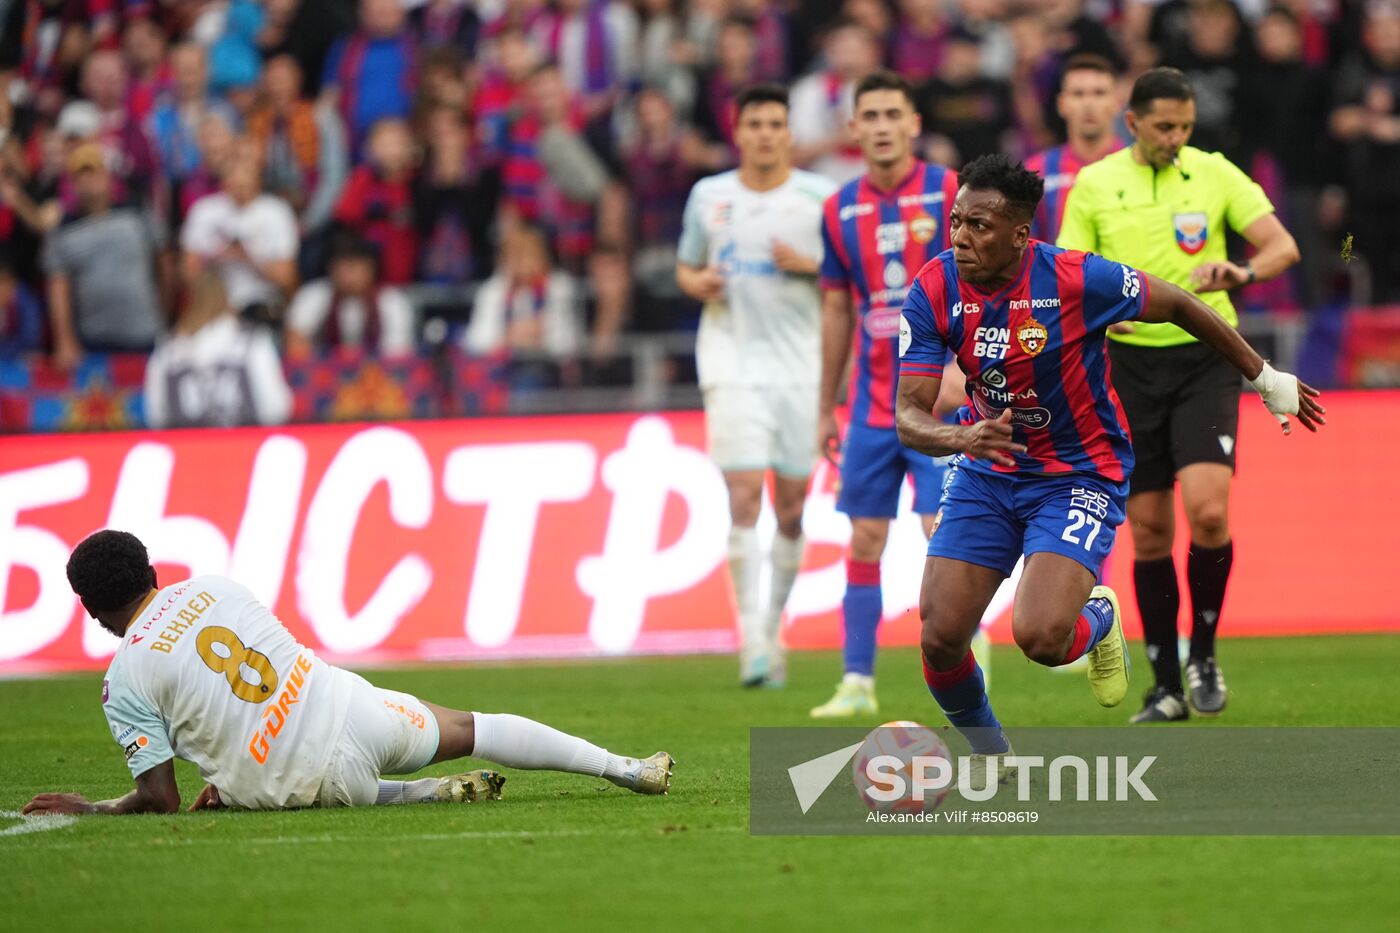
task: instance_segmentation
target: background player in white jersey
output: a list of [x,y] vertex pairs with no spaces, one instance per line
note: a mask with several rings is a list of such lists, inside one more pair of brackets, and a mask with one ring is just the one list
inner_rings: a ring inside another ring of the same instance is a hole
[[497,798],[504,779],[492,770],[413,781],[384,781],[380,774],[407,774],[431,764],[469,755],[520,769],[547,769],[599,776],[641,794],[666,793],[673,760],[662,751],[645,760],[617,756],[584,740],[518,716],[457,711],[427,703],[407,694],[376,688],[362,677],[329,665],[299,643],[248,590],[230,579],[207,574],[159,590],[144,545],[129,533],[105,529],[80,542],[69,559],[67,575],[87,612],[122,641],[103,682],[103,708],[114,738],[123,748],[137,787],[123,797],[94,803],[73,793],[40,793],[24,809],[25,813],[100,813],[175,812],[181,803],[172,758],[194,762],[207,784],[190,809],[227,806],[262,810]]
[[[792,146],[786,90],[777,85],[757,85],[739,94],[735,141],[741,157],[738,169],[700,180],[687,201],[676,276],[683,291],[705,304],[697,340],[697,368],[703,395],[711,455],[726,476],[732,519],[728,555],[738,610],[741,641],[741,681],[747,686],[782,686],[786,677],[779,632],[780,617],[803,556],[802,515],[808,479],[817,459],[817,389],[820,371],[820,297],[816,281],[822,254],[820,227],[823,202],[836,188],[824,177],[792,168]],[[761,549],[756,530],[765,478],[770,470],[774,473],[774,506],[778,527],[771,551],[772,585],[766,606],[759,591]]]

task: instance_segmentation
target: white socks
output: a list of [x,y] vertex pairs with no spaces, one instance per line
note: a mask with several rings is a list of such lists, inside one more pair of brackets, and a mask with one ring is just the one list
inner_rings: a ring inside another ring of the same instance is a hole
[[766,635],[773,647],[778,648],[781,617],[793,585],[799,571],[805,545],[805,537],[789,538],[778,532],[774,537],[770,559],[772,567],[770,602],[766,623]]
[[853,684],[867,691],[873,691],[874,687],[874,679],[873,675],[865,675],[853,672],[846,672],[843,676],[843,683]]
[[742,647],[751,651],[762,651],[765,617],[760,600],[760,574],[762,558],[757,530],[752,527],[744,528],[735,526],[730,529],[728,540],[728,565],[733,585],[739,617]]
[[432,799],[438,784],[438,778],[425,778],[420,780],[406,781],[380,780],[375,805],[389,805],[425,802]]
[[616,783],[625,778],[628,771],[635,766],[635,760],[612,754],[602,748],[538,722],[512,714],[491,714],[474,712],[475,743],[470,757],[491,761],[509,767],[526,770],[553,770],[604,777]]

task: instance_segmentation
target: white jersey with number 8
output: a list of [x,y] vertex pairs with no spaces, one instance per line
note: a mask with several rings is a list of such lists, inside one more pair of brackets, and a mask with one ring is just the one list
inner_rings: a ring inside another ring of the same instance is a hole
[[309,806],[315,802],[330,757],[343,732],[350,689],[349,674],[327,664],[295,640],[278,619],[244,587],[225,576],[200,576],[160,590],[134,617],[107,672],[103,695],[104,712],[115,739],[124,750],[134,777],[175,756],[195,763],[205,781],[218,787],[225,803],[256,810]]

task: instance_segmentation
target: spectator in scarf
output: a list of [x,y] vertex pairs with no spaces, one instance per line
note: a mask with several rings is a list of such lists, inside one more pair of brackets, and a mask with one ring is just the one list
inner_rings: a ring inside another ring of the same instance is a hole
[[637,49],[638,25],[635,10],[620,0],[555,0],[531,29],[532,37],[547,58],[557,64],[569,88],[578,98],[589,118],[604,113],[634,84],[638,72]]
[[829,31],[823,43],[824,68],[801,79],[792,87],[790,117],[794,149],[794,162],[841,184],[864,173],[864,160],[848,132],[855,83],[880,65],[880,53],[874,37],[855,23],[842,22]]
[[552,266],[546,238],[539,229],[523,224],[516,227],[503,238],[496,273],[478,289],[470,322],[462,337],[462,348],[474,354],[489,354],[503,349],[515,353],[545,353],[558,357],[576,354],[582,343],[582,330],[578,297],[574,278]]
[[413,215],[413,181],[417,160],[416,145],[408,123],[398,118],[384,118],[375,123],[369,132],[367,162],[353,171],[337,205],[334,220],[355,232],[379,249],[383,281],[394,284],[413,282],[418,262],[418,237]]
[[123,52],[129,74],[126,107],[129,117],[144,129],[158,102],[173,91],[171,71],[166,55],[167,47],[166,35],[159,25],[149,19],[142,18],[129,22],[123,35]]
[[500,202],[500,178],[497,169],[484,165],[478,152],[472,145],[470,127],[459,110],[441,104],[429,110],[424,118],[424,134],[428,150],[415,185],[415,217],[421,245],[418,268],[418,280],[434,283],[451,284],[480,280],[490,276],[494,262],[490,236]]
[[282,54],[267,60],[262,77],[262,104],[248,117],[247,134],[262,156],[265,189],[287,201],[296,213],[303,238],[315,238],[327,232],[349,173],[349,160],[344,131],[338,112],[328,107],[320,106],[302,97],[302,71],[293,56]]
[[168,100],[157,105],[150,117],[149,133],[155,146],[160,174],[173,190],[170,203],[178,203],[180,185],[200,167],[201,160],[198,142],[199,127],[208,113],[217,111],[232,127],[237,125],[236,113],[224,102],[211,96],[208,89],[206,52],[202,46],[192,42],[184,42],[175,46],[170,53],[172,92]]
[[84,63],[81,76],[81,89],[84,97],[97,108],[100,122],[96,139],[107,154],[108,166],[118,184],[118,196],[146,201],[149,196],[155,161],[144,129],[131,116],[127,108],[128,75],[126,65],[118,51],[100,50],[90,55]]
[[333,237],[326,278],[307,283],[297,293],[288,311],[286,321],[286,344],[288,355],[293,358],[304,358],[317,352],[352,350],[387,358],[400,357],[413,353],[415,346],[415,315],[411,304],[400,290],[383,281],[379,273],[379,253],[371,243],[351,233],[342,232]]
[[379,120],[387,118],[407,118],[411,113],[416,91],[420,61],[418,44],[407,22],[407,14],[398,0],[360,0],[360,19],[357,31],[336,41],[328,54],[322,78],[322,102],[338,109],[349,134],[351,157],[357,162],[363,154],[361,148],[371,127]]
[[757,66],[757,41],[753,24],[745,19],[733,17],[724,21],[717,36],[715,62],[712,67],[702,72],[699,79],[699,93],[694,118],[697,127],[708,140],[733,148],[733,134],[737,117],[735,103],[738,94],[745,88],[759,81]]
[[499,164],[505,157],[508,148],[510,127],[520,115],[529,78],[541,64],[538,52],[521,29],[510,28],[501,32],[490,41],[489,63],[474,96],[470,110],[475,120],[477,144],[486,160],[492,164]]
[[730,15],[746,19],[753,24],[757,47],[756,66],[757,80],[783,83],[791,80],[793,73],[793,61],[790,22],[784,6],[775,0],[730,0]]
[[621,160],[632,198],[632,268],[635,284],[636,327],[645,330],[664,332],[698,324],[699,305],[683,295],[675,281],[676,247],[681,235],[683,214],[689,191],[701,176],[720,169],[728,154],[705,143],[695,130],[680,123],[671,100],[658,89],[646,88],[636,98],[636,132],[622,144]]

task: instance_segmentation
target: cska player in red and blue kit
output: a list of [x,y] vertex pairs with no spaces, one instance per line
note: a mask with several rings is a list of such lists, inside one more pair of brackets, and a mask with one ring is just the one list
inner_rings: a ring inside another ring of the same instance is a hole
[[1066,124],[1066,143],[1029,156],[1024,165],[1027,169],[1042,176],[1046,189],[1031,223],[1031,237],[1051,243],[1056,241],[1063,219],[1065,205],[1080,169],[1123,147],[1125,143],[1116,133],[1115,122],[1123,107],[1117,71],[1109,60],[1099,55],[1081,53],[1069,57],[1062,70],[1061,87],[1057,97],[1057,111]]
[[[877,631],[883,613],[879,565],[907,475],[913,482],[915,512],[923,517],[927,535],[939,499],[945,470],[931,458],[903,448],[896,434],[894,412],[898,375],[899,314],[914,274],[947,246],[947,216],[958,187],[954,171],[921,162],[913,153],[921,127],[911,85],[899,75],[881,70],[863,78],[854,89],[851,132],[861,150],[868,172],[844,186],[824,203],[822,268],[823,318],[820,432],[823,450],[835,463],[839,452],[840,486],[837,508],[851,518],[852,531],[843,604],[845,673],[831,700],[811,710],[813,718],[841,718],[878,712],[873,680]],[[840,386],[850,370],[850,417],[842,444],[835,414]],[[961,405],[961,385],[948,385],[943,393],[948,412]]]
[[[1155,277],[1089,253],[1065,250],[1029,238],[1029,225],[1044,188],[1041,177],[998,156],[982,156],[965,167],[950,219],[951,249],[934,258],[914,279],[902,312],[897,427],[904,445],[933,456],[957,454],[929,546],[920,603],[925,681],[947,716],[1004,780],[1008,743],[986,697],[982,675],[968,647],[986,607],[1019,556],[1027,558],[1013,605],[1013,637],[1029,659],[1048,666],[1068,664],[1087,654],[1090,685],[1101,706],[1116,706],[1128,690],[1126,653],[1116,595],[1095,580],[1123,518],[1127,484],[1134,462],[1128,426],[1109,379],[1106,328],[1130,320],[1174,323],[1203,341],[1246,376],[1288,434],[1290,414],[1311,431],[1325,423],[1316,390],[1269,366],[1225,321],[1197,298]],[[967,402],[958,425],[947,425],[929,413],[939,392],[945,354],[952,350],[966,375]]]

